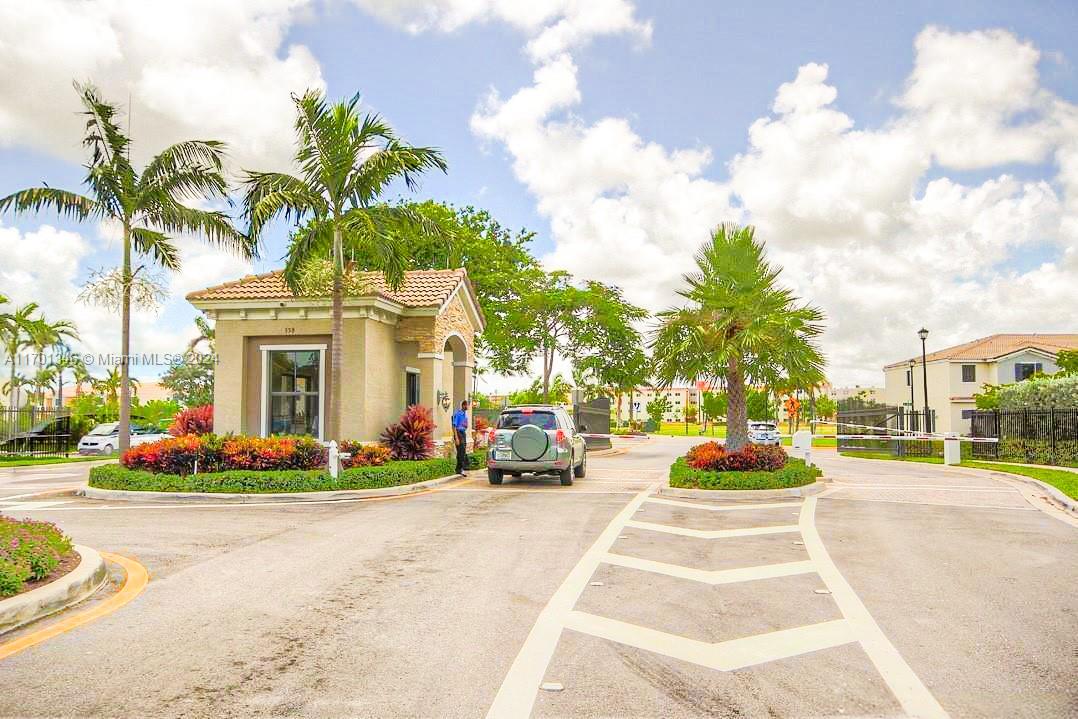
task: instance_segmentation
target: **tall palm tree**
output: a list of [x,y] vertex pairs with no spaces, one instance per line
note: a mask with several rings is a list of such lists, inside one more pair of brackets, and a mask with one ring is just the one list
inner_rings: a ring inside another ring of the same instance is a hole
[[13,372],[9,378],[0,389],[2,392],[11,396],[12,408],[18,408],[22,388],[28,387],[32,387],[34,383],[33,379]]
[[293,96],[297,112],[296,122],[298,175],[273,172],[246,172],[245,216],[249,223],[249,236],[256,239],[270,220],[282,215],[286,221],[305,222],[303,230],[294,234],[288,253],[284,277],[297,293],[303,268],[313,259],[329,259],[332,263],[332,295],[330,406],[325,438],[339,440],[343,357],[343,304],[346,251],[373,255],[391,287],[402,283],[407,259],[402,235],[407,231],[444,239],[445,231],[409,206],[387,204],[379,200],[392,182],[402,179],[407,189],[414,189],[419,175],[434,168],[446,172],[446,164],[438,149],[412,146],[399,139],[391,127],[377,115],[359,116],[359,95],[346,102],[328,104],[321,92],[309,91],[301,97]]
[[764,260],[764,244],[755,239],[753,226],[720,225],[696,254],[697,270],[684,276],[687,287],[679,292],[690,304],[661,313],[652,339],[657,377],[663,382],[725,379],[728,396],[727,446],[734,451],[748,444],[746,396],[746,380],[760,382],[777,377],[779,372],[791,377],[822,375],[824,360],[814,340],[822,331],[823,312],[810,305],[798,305],[793,293],[776,283],[781,270]]
[[9,381],[4,386],[8,388],[4,392],[9,395],[9,406],[12,410],[18,408],[20,386],[16,382],[16,373],[19,362],[19,353],[31,345],[31,332],[35,319],[33,315],[38,311],[38,304],[31,302],[16,307],[12,312],[0,313],[0,344],[10,363]]
[[71,371],[77,383],[80,371],[86,370],[82,358],[70,352],[66,346],[62,344],[58,348],[58,354],[49,365],[55,372],[56,390],[56,406],[62,409],[64,401],[64,376],[66,372]]
[[140,172],[130,163],[130,139],[116,121],[117,106],[102,99],[94,87],[75,84],[85,110],[86,123],[83,144],[90,152],[85,183],[90,192],[85,195],[46,186],[21,190],[0,200],[0,211],[37,212],[47,208],[76,219],[111,220],[122,229],[122,263],[119,276],[119,306],[121,321],[119,450],[129,448],[130,405],[129,363],[131,296],[145,264],[133,269],[133,254],[170,271],[178,270],[181,261],[171,235],[190,232],[247,257],[253,256],[255,245],[234,227],[226,212],[195,209],[183,203],[184,199],[227,200],[227,186],[221,171],[225,147],[218,141],[188,140],[171,145],[151,159]]
[[[95,378],[91,379],[93,390],[101,395],[102,399],[108,404],[116,404],[122,396],[121,387],[122,389],[123,378],[119,368],[114,367],[106,373],[104,378]],[[128,377],[129,386],[136,395],[140,382],[136,379]]]

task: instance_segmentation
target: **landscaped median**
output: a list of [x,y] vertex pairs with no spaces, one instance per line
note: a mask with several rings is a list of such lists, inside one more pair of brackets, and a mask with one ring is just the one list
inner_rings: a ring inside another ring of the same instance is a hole
[[[135,493],[145,500],[159,496],[195,498],[204,497],[241,500],[248,496],[291,498],[310,498],[311,493],[322,493],[339,498],[339,492],[350,492],[352,496],[403,493],[392,490],[403,487],[413,491],[454,477],[455,462],[449,458],[431,457],[434,447],[432,442],[402,448],[345,441],[340,446],[347,453],[337,478],[327,470],[327,449],[311,437],[275,437],[219,436],[206,434],[184,436],[138,446],[124,454],[119,464],[94,467],[90,472],[86,495],[91,497],[125,498]],[[473,469],[485,464],[485,454],[478,450],[469,459]]]
[[94,550],[76,545],[53,524],[30,520],[18,520],[0,516],[0,633],[14,629],[65,608],[84,599],[97,591],[108,577],[102,557]]
[[660,488],[660,494],[697,497],[710,495],[727,497],[742,496],[765,496],[769,494],[800,496],[820,490],[823,484],[818,481],[823,472],[817,467],[808,465],[801,459],[790,457],[779,447],[750,445],[734,453],[713,441],[692,447],[687,455],[676,460],[670,469],[669,488]]

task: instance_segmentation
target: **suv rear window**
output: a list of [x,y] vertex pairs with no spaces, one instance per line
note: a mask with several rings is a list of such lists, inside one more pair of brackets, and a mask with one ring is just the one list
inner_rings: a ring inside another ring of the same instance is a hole
[[554,413],[545,411],[523,412],[515,411],[501,414],[498,421],[498,429],[516,429],[526,425],[534,425],[546,430],[557,430],[557,420]]

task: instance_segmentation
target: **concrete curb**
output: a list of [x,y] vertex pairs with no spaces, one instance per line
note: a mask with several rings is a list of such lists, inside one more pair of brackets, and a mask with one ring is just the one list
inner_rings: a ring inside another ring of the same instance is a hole
[[96,550],[76,544],[73,549],[82,557],[80,563],[74,570],[54,581],[30,591],[0,601],[0,635],[34,621],[57,612],[82,601],[96,592],[107,581],[108,573],[104,560]]
[[664,496],[695,499],[745,499],[749,498],[758,499],[796,497],[805,497],[817,494],[828,488],[828,481],[817,480],[813,484],[790,488],[763,490],[711,490],[684,488],[661,487],[657,490],[657,494]]
[[310,501],[333,501],[398,496],[420,492],[462,478],[459,474],[407,485],[361,490],[332,490],[309,492],[279,493],[210,493],[113,490],[89,487],[79,490],[78,494],[91,499],[148,502],[215,503],[233,503],[237,504],[256,503]]
[[1014,474],[1001,472],[994,470],[987,470],[998,477],[1013,481],[1017,481],[1032,485],[1045,493],[1050,501],[1071,512],[1078,513],[1078,501],[1071,498],[1053,486],[1035,478]]

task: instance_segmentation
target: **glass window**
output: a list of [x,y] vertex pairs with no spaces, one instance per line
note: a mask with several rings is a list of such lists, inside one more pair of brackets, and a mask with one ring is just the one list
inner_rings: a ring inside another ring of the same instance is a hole
[[321,365],[321,350],[273,350],[268,352],[269,380],[269,404],[268,434],[278,434],[319,436],[320,419]]
[[970,364],[964,364],[962,367],[962,382],[976,382],[976,365]]
[[420,374],[417,372],[407,371],[406,374],[405,398],[406,406],[416,405],[420,403]]
[[1042,363],[1017,363],[1014,365],[1015,373],[1015,382],[1026,380],[1027,379],[1037,372],[1042,372]]
[[554,413],[543,411],[526,412],[518,411],[502,413],[497,424],[499,429],[516,429],[526,425],[534,425],[546,430],[557,430],[557,420]]
[[911,387],[912,383],[912,370],[907,370],[906,373],[906,385]]
[[961,419],[971,419],[973,416],[975,410],[961,410]]

